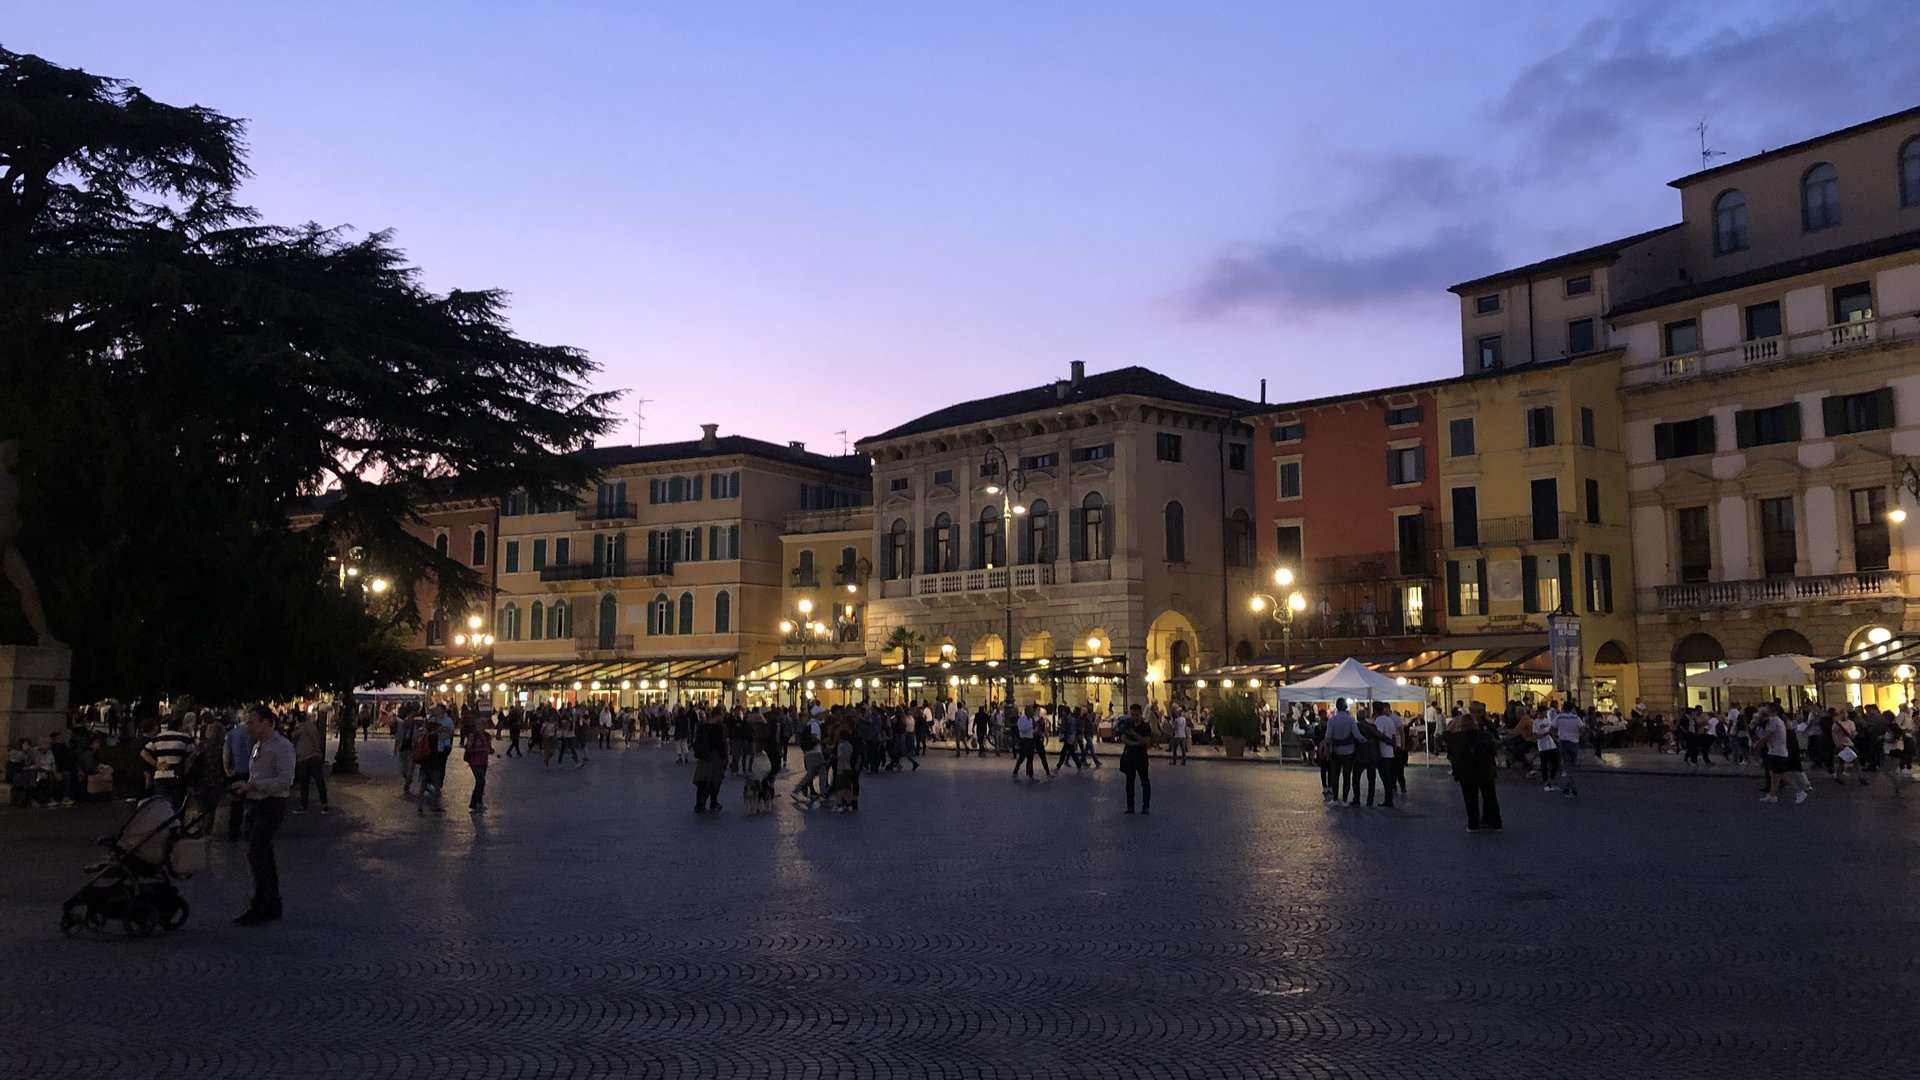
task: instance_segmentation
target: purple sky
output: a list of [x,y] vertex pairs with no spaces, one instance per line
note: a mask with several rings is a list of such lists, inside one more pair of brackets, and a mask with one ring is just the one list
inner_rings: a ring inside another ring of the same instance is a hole
[[[586,348],[603,367],[598,383],[647,396],[648,441],[697,437],[697,424],[829,450],[954,401],[1064,376],[1073,358],[1096,370],[1141,363],[1193,384],[1252,397],[1265,376],[1275,401],[1443,376],[1459,364],[1452,282],[1677,220],[1678,198],[1664,183],[1699,166],[1694,124],[1708,120],[1710,144],[1736,157],[1920,103],[1920,8],[1904,0],[1779,3],[1618,3],[1595,8],[1530,2],[1355,4],[1090,2],[915,4],[353,2],[15,4],[0,31],[5,47],[133,81],[163,101],[204,104],[250,120],[255,176],[245,194],[273,220],[393,228],[434,288],[504,286],[524,336]],[[633,441],[632,404],[613,441]]]

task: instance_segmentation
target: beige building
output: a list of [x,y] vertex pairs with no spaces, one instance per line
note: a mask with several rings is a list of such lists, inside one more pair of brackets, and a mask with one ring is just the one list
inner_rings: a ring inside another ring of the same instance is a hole
[[[1920,453],[1920,111],[1914,109],[1675,180],[1682,201],[1681,250],[1666,287],[1614,305],[1610,314],[1613,341],[1625,350],[1622,371],[1643,691],[1650,707],[1664,711],[1685,700],[1710,702],[1712,694],[1682,687],[1685,674],[1759,656],[1795,652],[1828,658],[1920,633],[1920,508],[1896,481]],[[1863,700],[1905,698],[1907,690],[1867,682],[1831,684],[1825,692]]]
[[744,673],[746,700],[789,702],[803,696],[829,705],[861,700],[860,690],[852,682],[867,665],[867,613],[874,577],[872,508],[865,505],[794,511],[787,515],[781,538],[785,576],[783,603],[772,627],[781,637],[777,653]]
[[[1075,362],[1068,379],[944,408],[859,442],[874,467],[873,547],[876,578],[867,633],[868,654],[885,659],[886,693],[932,698],[956,692],[968,703],[1000,697],[1012,677],[1017,700],[1121,703],[1164,695],[1167,676],[1251,656],[1256,629],[1245,602],[1254,579],[1250,429],[1239,417],[1259,407],[1249,401],[1189,387],[1137,366],[1088,376]],[[910,635],[911,648],[887,648],[897,629]]]
[[534,505],[523,495],[506,496],[500,509],[492,652],[463,671],[435,676],[442,682],[461,677],[497,702],[608,697],[621,702],[726,698],[743,689],[746,674],[769,663],[787,643],[778,626],[789,605],[787,555],[783,539],[793,515],[850,508],[869,500],[867,460],[833,457],[741,436],[723,436],[709,423],[698,441],[593,449],[585,456],[605,470],[597,486],[565,504]]

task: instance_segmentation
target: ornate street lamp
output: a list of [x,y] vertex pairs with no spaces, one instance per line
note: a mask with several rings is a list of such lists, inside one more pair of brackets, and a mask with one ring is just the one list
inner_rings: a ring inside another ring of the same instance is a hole
[[[1015,467],[1003,449],[995,445],[988,447],[982,459],[982,472],[988,474],[990,482],[983,489],[988,496],[1001,496],[1003,529],[1001,539],[1003,557],[1011,552],[1014,517],[1025,515],[1027,507],[1017,499],[1026,486],[1024,470]],[[1015,681],[1012,660],[1013,644],[1013,574],[1010,558],[1002,558],[1005,580],[1005,636],[1003,640],[1003,659],[1007,661],[1005,707],[1013,703]]]
[[1920,504],[1920,466],[1908,461],[1897,475],[1893,491],[1895,502],[1894,507],[1888,511],[1887,517],[1893,524],[1901,524],[1907,519],[1907,511],[1899,504],[1902,491],[1914,498],[1916,504]]
[[[481,632],[486,624],[484,618],[477,613],[469,616],[466,622],[468,632],[455,634],[452,640],[455,647],[465,649],[476,664],[489,653],[495,643],[495,635]],[[473,696],[470,692],[467,696],[467,704],[473,704]],[[489,672],[492,664],[488,664]]]
[[1307,601],[1303,593],[1290,589],[1295,579],[1291,568],[1280,567],[1273,573],[1277,594],[1257,593],[1250,600],[1250,608],[1256,615],[1266,614],[1280,625],[1283,638],[1283,682],[1291,682],[1290,640],[1292,627],[1295,617],[1306,609]]
[[824,622],[813,619],[814,604],[810,598],[802,597],[797,602],[795,608],[796,618],[784,619],[778,624],[780,632],[790,642],[797,642],[801,650],[801,678],[790,682],[794,689],[794,708],[797,714],[801,707],[802,683],[807,672],[811,645],[816,639],[824,638],[831,630]]

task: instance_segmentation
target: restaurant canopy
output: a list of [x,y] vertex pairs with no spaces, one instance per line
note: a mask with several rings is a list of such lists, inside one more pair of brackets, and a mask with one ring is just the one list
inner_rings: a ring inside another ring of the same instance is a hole
[[1424,702],[1427,695],[1424,688],[1401,683],[1391,677],[1379,674],[1350,656],[1328,671],[1297,683],[1282,685],[1275,688],[1276,700],[1288,702],[1318,702],[1344,698],[1368,701],[1401,702]]
[[1687,686],[1697,688],[1757,687],[1790,687],[1811,685],[1814,681],[1815,658],[1796,654],[1784,654],[1760,658],[1689,675],[1684,679]]

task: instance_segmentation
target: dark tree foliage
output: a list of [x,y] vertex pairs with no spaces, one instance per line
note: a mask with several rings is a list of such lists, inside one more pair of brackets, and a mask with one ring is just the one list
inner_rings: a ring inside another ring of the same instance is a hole
[[[510,332],[500,291],[428,292],[388,234],[266,224],[235,196],[247,174],[242,122],[204,108],[163,105],[128,84],[0,49],[0,438],[20,439],[26,555],[38,578],[55,634],[75,649],[75,698],[177,691],[210,701],[279,696],[416,673],[422,660],[398,644],[421,616],[409,599],[423,582],[459,611],[480,586],[474,573],[408,536],[415,498],[429,491],[563,493],[592,479],[573,451],[610,427],[609,397],[583,388],[595,367],[581,351],[526,342]],[[328,570],[327,555],[352,549],[396,587],[373,605]],[[316,507],[319,523],[294,529],[288,514]]]

